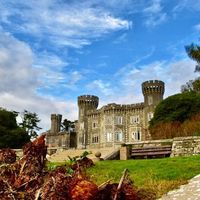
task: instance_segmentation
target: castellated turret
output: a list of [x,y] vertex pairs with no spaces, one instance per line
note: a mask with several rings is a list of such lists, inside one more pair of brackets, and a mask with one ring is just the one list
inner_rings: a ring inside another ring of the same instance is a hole
[[144,97],[144,102],[146,106],[156,106],[162,99],[163,101],[163,97],[165,89],[165,85],[163,81],[157,80],[148,80],[150,81],[143,82],[142,85],[142,90]]
[[62,117],[62,115],[58,114],[59,115],[53,114],[51,114],[51,128],[50,132],[55,134],[56,133],[60,132],[61,123]]
[[86,148],[89,142],[88,139],[88,122],[87,113],[91,111],[95,111],[97,109],[99,101],[99,99],[97,96],[91,95],[83,95],[78,97],[79,116],[79,125],[78,129],[79,131],[77,139],[78,148]]
[[98,106],[99,100],[100,99],[96,96],[92,95],[81,95],[83,96],[79,96],[78,99],[79,115],[79,121],[82,121],[84,117],[88,111],[96,110]]

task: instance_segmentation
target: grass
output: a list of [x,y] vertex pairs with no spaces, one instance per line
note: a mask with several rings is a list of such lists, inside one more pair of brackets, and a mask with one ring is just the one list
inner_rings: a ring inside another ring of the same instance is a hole
[[[127,168],[129,171],[130,178],[134,181],[134,183],[138,188],[150,190],[156,193],[156,196],[159,197],[165,193],[183,184],[187,183],[187,181],[196,175],[200,173],[200,156],[191,156],[189,157],[163,158],[161,159],[136,160],[130,160],[124,161],[118,160],[97,162],[95,166],[87,170],[87,172],[90,176],[92,180],[96,182],[98,185],[110,179],[114,182],[119,182],[121,176],[124,169]],[[55,165],[59,165],[56,162]]]

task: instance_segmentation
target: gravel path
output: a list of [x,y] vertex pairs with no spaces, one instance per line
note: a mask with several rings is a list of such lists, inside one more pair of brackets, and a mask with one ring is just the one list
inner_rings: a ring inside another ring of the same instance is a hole
[[169,192],[158,200],[200,200],[200,175],[198,175],[196,176],[190,180],[188,184],[180,186],[180,188]]

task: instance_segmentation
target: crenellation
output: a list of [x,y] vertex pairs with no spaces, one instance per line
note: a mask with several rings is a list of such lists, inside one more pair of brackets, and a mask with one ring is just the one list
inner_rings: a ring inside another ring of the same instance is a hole
[[142,84],[142,90],[144,95],[147,94],[156,93],[154,92],[161,93],[163,96],[164,92],[164,83],[163,81],[153,80],[149,80],[151,81],[147,81],[143,83]]

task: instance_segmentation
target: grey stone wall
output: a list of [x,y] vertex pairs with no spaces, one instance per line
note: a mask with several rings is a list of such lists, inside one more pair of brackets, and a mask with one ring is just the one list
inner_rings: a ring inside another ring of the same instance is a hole
[[192,137],[179,137],[172,139],[158,140],[144,141],[133,143],[126,143],[126,146],[120,148],[120,159],[124,160],[129,159],[130,156],[129,153],[130,152],[128,148],[132,147],[133,148],[140,148],[150,146],[154,147],[158,147],[172,144],[172,151],[170,157],[183,156],[199,155],[200,153],[200,136],[194,136]]
[[172,150],[171,157],[180,156],[185,156],[196,155],[200,154],[200,136],[195,136],[193,137],[185,137],[175,138],[173,139]]

